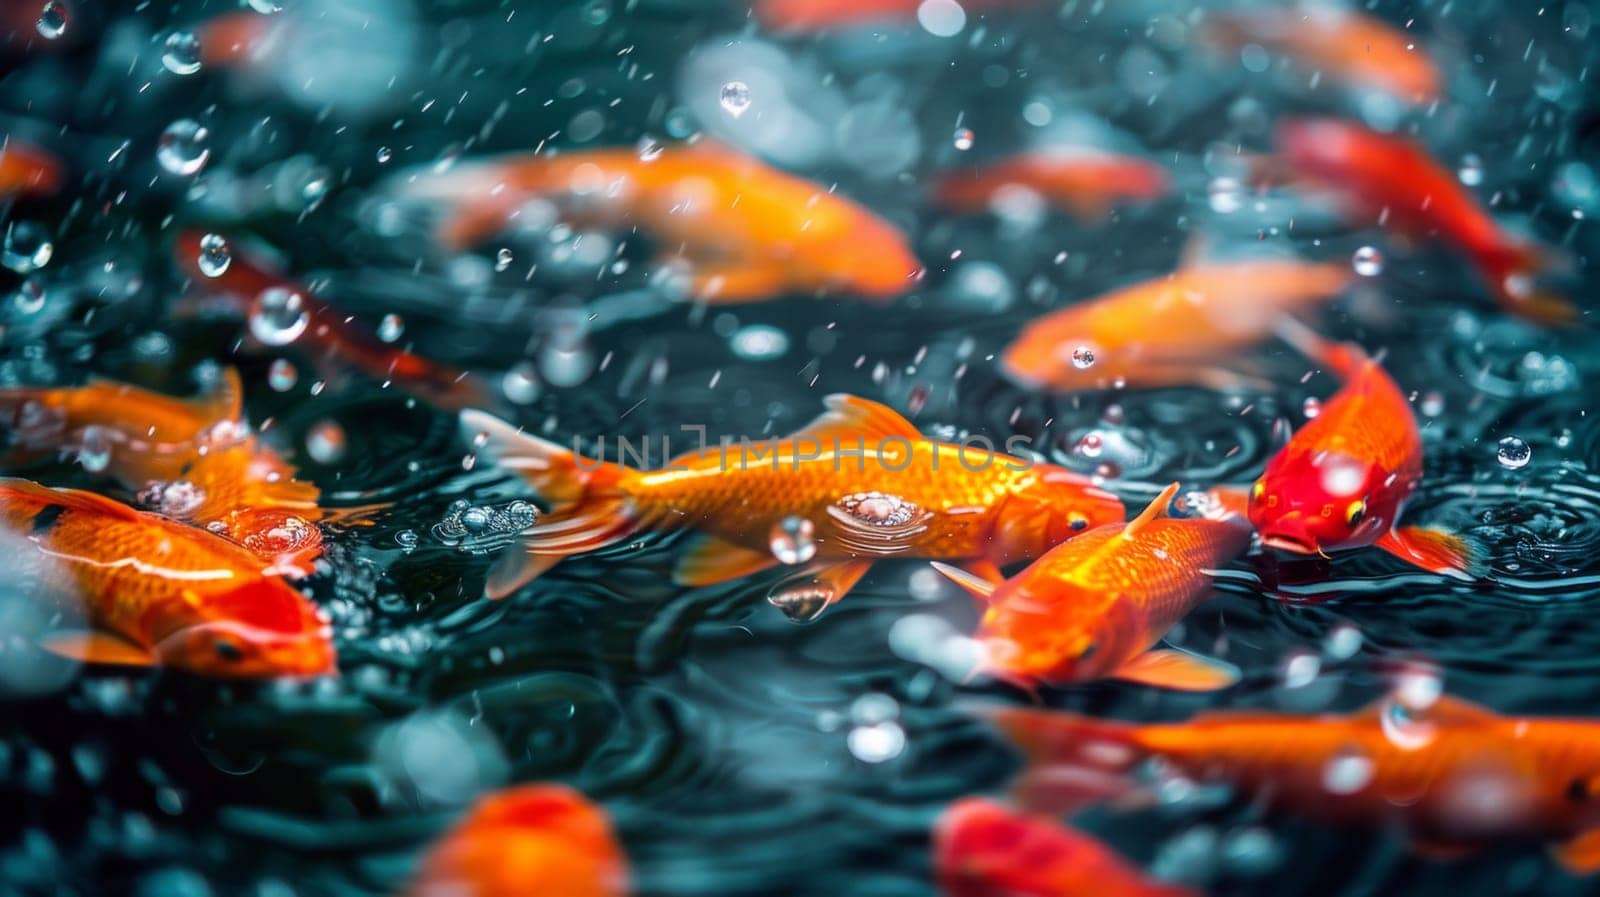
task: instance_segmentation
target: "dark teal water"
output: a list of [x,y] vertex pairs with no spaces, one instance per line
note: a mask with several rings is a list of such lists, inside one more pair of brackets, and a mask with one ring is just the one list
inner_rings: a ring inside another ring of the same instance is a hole
[[[1116,684],[1044,692],[1046,704],[1133,719],[1177,719],[1211,705],[1347,710],[1382,694],[1398,665],[1432,664],[1449,691],[1510,712],[1600,716],[1600,423],[1590,414],[1600,357],[1591,327],[1543,331],[1500,314],[1462,262],[1442,249],[1400,247],[1279,198],[1219,213],[1210,194],[1220,155],[1265,147],[1278,117],[1319,111],[1413,129],[1448,167],[1482,167],[1476,195],[1572,259],[1568,295],[1592,306],[1600,150],[1595,11],[1583,4],[1367,3],[1440,59],[1451,98],[1411,112],[1272,68],[1259,74],[1175,40],[1171,4],[1074,2],[978,19],[949,41],[909,28],[790,38],[762,33],[735,3],[283,2],[318,38],[265,70],[174,75],[161,65],[161,40],[237,3],[80,3],[60,47],[4,57],[0,126],[61,153],[74,172],[59,198],[12,204],[8,216],[45,225],[55,245],[41,311],[1,302],[0,381],[72,383],[93,372],[186,392],[194,363],[230,359],[244,370],[250,415],[337,504],[395,503],[374,525],[340,531],[308,592],[334,617],[343,676],[317,684],[223,685],[170,674],[89,670],[38,693],[0,696],[0,894],[332,895],[393,893],[420,849],[481,791],[514,781],[565,780],[600,801],[616,821],[643,895],[930,895],[927,827],[950,799],[1002,788],[1016,761],[956,700],[1019,700],[1007,690],[964,688],[901,656],[907,616],[971,627],[971,603],[912,563],[881,563],[846,601],[809,626],[794,626],[765,602],[766,579],[687,592],[669,585],[674,540],[658,538],[568,563],[503,603],[479,599],[489,555],[506,537],[461,536],[459,502],[499,508],[528,495],[493,469],[464,470],[453,418],[349,373],[333,379],[290,350],[300,378],[284,392],[268,385],[272,355],[236,355],[238,326],[173,316],[187,282],[170,260],[177,226],[212,226],[271,248],[327,300],[370,324],[397,313],[418,352],[487,374],[534,371],[537,388],[512,378],[516,420],[536,431],[658,437],[688,423],[731,437],[789,431],[813,417],[823,395],[844,390],[911,410],[920,426],[1029,437],[1058,461],[1087,470],[1114,460],[1112,488],[1137,505],[1174,478],[1196,485],[1249,482],[1273,451],[1273,425],[1334,388],[1284,348],[1263,349],[1278,388],[1232,397],[1191,389],[1050,398],[1005,383],[991,357],[1032,316],[1171,269],[1195,234],[1213,246],[1345,260],[1360,246],[1380,246],[1385,266],[1330,314],[1328,332],[1383,350],[1396,381],[1419,394],[1429,474],[1408,518],[1462,528],[1492,546],[1491,578],[1468,586],[1413,572],[1372,551],[1321,561],[1243,558],[1172,640],[1241,665],[1245,682],[1220,696],[1187,696]],[[452,156],[680,139],[699,132],[740,143],[866,204],[906,229],[930,274],[893,307],[797,298],[728,309],[683,310],[643,290],[650,245],[541,230],[454,258],[428,245],[422,219],[387,205],[380,184],[394,172]],[[1334,830],[1203,795],[1129,815],[1097,810],[1078,821],[1157,873],[1231,894],[1584,894],[1594,889],[1521,844],[1446,865],[1412,857],[1389,832]],[[1099,224],[947,217],[921,199],[930,173],[1083,131],[1171,165],[1179,195]],[[211,157],[199,176],[175,177],[156,161],[159,135],[183,116],[207,125]],[[715,86],[741,75],[753,86],[749,126],[716,108]],[[306,440],[333,423],[346,446],[323,464]],[[1532,446],[1528,466],[1508,470],[1495,456],[1506,435]],[[54,485],[94,483],[65,462],[27,472]],[[783,350],[752,358],[751,325],[784,334]],[[1285,684],[1290,660],[1320,658],[1313,682]],[[1073,451],[1089,429],[1109,437],[1099,460]],[[957,127],[975,132],[971,151],[952,146]],[[495,271],[498,244],[515,262]]]

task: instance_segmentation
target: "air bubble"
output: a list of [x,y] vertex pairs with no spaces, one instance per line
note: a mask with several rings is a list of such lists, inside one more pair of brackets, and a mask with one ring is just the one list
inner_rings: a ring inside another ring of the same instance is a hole
[[199,243],[199,254],[196,265],[204,276],[214,278],[219,277],[227,271],[231,264],[231,251],[225,239],[220,235],[208,233],[202,237]]
[[309,323],[309,317],[300,294],[283,287],[270,287],[259,295],[249,318],[248,325],[251,335],[265,345],[280,346],[292,343],[305,331]]
[[198,173],[204,168],[210,157],[208,129],[191,119],[181,119],[170,124],[158,139],[157,158],[163,169],[175,175],[190,176]]
[[200,41],[194,33],[186,30],[178,30],[169,34],[165,40],[161,60],[164,67],[175,74],[188,75],[198,72],[201,68],[201,48]]
[[1384,265],[1384,260],[1380,251],[1373,246],[1363,246],[1356,250],[1352,257],[1352,266],[1356,273],[1365,277],[1372,277],[1381,273]]
[[750,88],[745,82],[736,80],[724,83],[721,88],[719,97],[720,105],[724,110],[735,118],[741,117],[749,108],[751,104]]
[[815,526],[810,519],[790,514],[774,524],[769,536],[769,547],[774,557],[783,564],[792,565],[802,564],[810,560],[816,555]]
[[1531,447],[1526,441],[1515,435],[1500,438],[1497,447],[1497,459],[1500,464],[1507,469],[1516,470],[1525,467],[1531,460]]

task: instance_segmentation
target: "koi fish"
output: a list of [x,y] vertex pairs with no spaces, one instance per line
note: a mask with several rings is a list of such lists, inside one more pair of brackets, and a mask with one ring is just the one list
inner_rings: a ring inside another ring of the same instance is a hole
[[901,233],[892,225],[823,186],[773,169],[760,161],[721,145],[671,146],[646,159],[633,149],[606,149],[547,156],[516,156],[457,166],[442,174],[411,173],[397,188],[405,197],[441,203],[447,210],[438,238],[457,250],[483,240],[516,218],[531,199],[553,202],[564,215],[603,226],[644,231],[672,252],[662,263],[689,267],[688,296],[699,301],[730,303],[765,299],[781,293],[845,292],[884,302],[906,291],[922,270]]
[[1442,98],[1442,79],[1436,64],[1413,36],[1373,16],[1331,6],[1292,7],[1286,8],[1253,7],[1247,10],[1209,13],[1202,27],[1202,36],[1215,46],[1234,54],[1251,43],[1294,60],[1302,68],[1353,86],[1380,90],[1413,104],[1427,104]]
[[1069,827],[1049,817],[1025,814],[988,799],[973,797],[959,800],[947,807],[934,826],[934,874],[945,897],[1198,897],[1197,891],[1152,880],[1088,834]]
[[675,568],[675,583],[693,587],[739,579],[780,565],[771,543],[788,521],[811,533],[796,571],[768,599],[795,620],[810,620],[849,591],[877,558],[906,557],[958,561],[992,579],[999,576],[996,566],[1036,557],[1063,540],[1098,524],[1123,518],[1122,502],[1084,477],[1058,467],[972,447],[931,441],[891,408],[857,397],[837,393],[823,400],[827,411],[791,437],[684,454],[654,472],[581,458],[566,448],[528,435],[485,413],[463,412],[462,429],[483,457],[523,476],[550,507],[550,514],[523,535],[521,550],[508,550],[489,573],[487,595],[504,597],[565,558],[613,545],[648,531],[688,528],[698,531],[695,543]]
[[1164,516],[1180,485],[1174,482],[1128,524],[1107,523],[1054,547],[1015,576],[1000,582],[988,581],[959,568],[935,561],[933,567],[987,604],[975,638],[985,647],[984,671],[1028,689],[1040,684],[1080,683],[1107,677],[1180,690],[1213,690],[1234,684],[1239,671],[1230,665],[1177,650],[1150,650],[1167,631],[1210,595],[1212,581],[1207,571],[1230,561],[1249,547],[1252,531],[1243,517],[1217,510],[1211,517],[1175,518]]
[[[921,0],[754,0],[751,11],[764,27],[777,31],[816,31],[839,27],[857,26],[877,22],[914,21]],[[976,14],[986,10],[1026,7],[1035,0],[964,0],[962,6],[970,13]]]
[[603,811],[572,789],[557,785],[537,784],[509,788],[483,798],[424,857],[416,877],[404,893],[408,897],[600,897],[624,897],[629,891],[628,862]]
[[0,197],[27,196],[47,196],[55,193],[61,188],[64,178],[63,166],[59,160],[44,150],[13,137],[7,136],[0,140]]
[[1066,155],[1035,153],[1016,156],[985,167],[952,172],[941,177],[934,187],[934,197],[943,207],[966,213],[984,212],[1009,190],[1026,190],[1083,219],[1103,219],[1113,206],[1124,202],[1156,200],[1169,192],[1171,184],[1165,169],[1153,163],[1133,157],[1107,154]]
[[223,298],[222,311],[246,317],[259,307],[263,294],[270,290],[286,290],[304,317],[303,331],[291,340],[323,367],[351,366],[374,380],[394,384],[434,405],[450,410],[496,404],[495,392],[479,378],[425,358],[402,347],[385,343],[364,326],[313,296],[294,281],[271,271],[266,263],[229,240],[231,258],[225,271],[215,277],[206,276],[199,268],[201,230],[181,231],[175,247],[177,262],[203,290]]
[[322,550],[322,534],[315,521],[325,516],[318,506],[319,490],[314,484],[295,479],[296,469],[255,437],[244,422],[242,385],[235,370],[226,367],[206,390],[194,398],[181,399],[118,382],[97,379],[82,387],[0,387],[0,428],[10,441],[4,462],[12,466],[44,456],[75,451],[81,458],[96,455],[94,467],[163,515],[199,525],[238,541],[278,568],[307,574]]
[[10,562],[24,566],[31,593],[70,616],[81,606],[86,631],[61,631],[46,636],[41,645],[54,653],[91,663],[170,667],[205,676],[239,678],[322,675],[336,672],[329,626],[315,606],[280,577],[262,569],[259,559],[245,548],[214,534],[80,490],[48,488],[27,480],[0,478],[0,518],[16,546],[8,555]]
[[1348,265],[1264,259],[1188,266],[1162,278],[1146,281],[1049,314],[1030,322],[1002,354],[1001,366],[1012,380],[1028,387],[1069,391],[1119,386],[1156,387],[1196,384],[1225,391],[1254,383],[1254,378],[1229,368],[1241,350],[1270,337],[1275,322],[1286,314],[1308,311],[1341,292],[1354,277]]
[[1536,290],[1535,277],[1548,264],[1543,248],[1508,234],[1453,175],[1431,158],[1422,146],[1404,137],[1382,134],[1353,123],[1330,118],[1285,121],[1276,132],[1280,160],[1298,177],[1332,193],[1347,219],[1360,226],[1379,225],[1412,239],[1439,241],[1469,256],[1503,308],[1514,314],[1543,323],[1569,322],[1581,312],[1564,297]]
[[1302,554],[1323,554],[1373,545],[1427,571],[1471,579],[1477,574],[1480,548],[1461,535],[1397,523],[1424,473],[1420,433],[1408,400],[1379,364],[1355,345],[1329,343],[1299,323],[1288,319],[1280,323],[1280,335],[1337,375],[1346,383],[1272,458],[1250,492],[1249,517],[1267,547]]
[[1257,711],[1208,712],[1181,723],[1141,725],[1084,718],[1060,712],[1005,708],[985,712],[1030,759],[1016,789],[1025,802],[1038,801],[1061,806],[1070,801],[1129,794],[1127,774],[1144,761],[1157,758],[1178,774],[1202,783],[1231,785],[1245,797],[1275,808],[1344,826],[1399,826],[1422,853],[1444,858],[1514,838],[1563,843],[1554,852],[1570,869],[1586,874],[1600,869],[1600,722],[1576,719],[1503,717],[1466,701],[1445,695],[1421,712],[1387,699],[1350,715],[1297,716]]

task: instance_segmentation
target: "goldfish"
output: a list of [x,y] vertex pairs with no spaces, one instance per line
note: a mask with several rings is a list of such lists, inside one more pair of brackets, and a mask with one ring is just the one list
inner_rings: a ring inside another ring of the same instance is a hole
[[885,302],[909,289],[922,270],[902,234],[891,224],[821,185],[786,174],[725,146],[706,143],[669,146],[650,156],[631,148],[583,151],[551,156],[518,156],[458,165],[441,174],[413,173],[398,188],[408,198],[437,202],[448,208],[438,236],[449,247],[459,249],[484,239],[513,219],[534,199],[553,203],[562,214],[600,226],[643,231],[665,248],[663,266],[688,266],[687,294],[698,301],[729,303],[761,300],[782,293],[843,292]]
[[0,137],[0,197],[25,196],[48,196],[60,190],[64,180],[63,165],[58,159],[43,149],[10,136]]
[[1198,384],[1217,389],[1235,389],[1255,381],[1235,368],[1244,366],[1237,358],[1239,351],[1271,336],[1273,324],[1285,314],[1308,311],[1343,291],[1354,277],[1348,265],[1287,260],[1261,259],[1244,261],[1188,265],[1167,276],[1139,283],[1034,319],[1004,350],[1000,365],[1012,380],[1027,387],[1071,391],[1121,386],[1152,387]]
[[1294,60],[1301,68],[1349,85],[1379,90],[1413,104],[1431,103],[1443,97],[1442,78],[1434,60],[1413,36],[1374,16],[1326,5],[1295,7],[1284,8],[1252,7],[1246,10],[1208,13],[1201,30],[1205,40],[1233,55],[1251,43]]
[[[960,562],[989,578],[998,578],[997,566],[1033,558],[1067,538],[1124,515],[1121,501],[1078,474],[972,444],[932,442],[891,408],[859,397],[837,393],[824,399],[826,412],[787,438],[689,452],[652,472],[587,459],[481,412],[463,412],[460,424],[482,457],[524,477],[550,509],[549,516],[523,534],[522,548],[509,550],[489,573],[487,595],[501,598],[565,558],[624,542],[645,531],[696,529],[696,539],[676,567],[673,580],[683,586],[703,586],[745,577],[790,561],[798,569],[768,599],[793,619],[809,620],[847,593],[877,558],[910,557]],[[780,536],[796,544],[784,552],[773,549]]]
[[[815,31],[838,27],[860,26],[864,24],[915,20],[922,0],[754,0],[751,11],[764,27],[779,31]],[[966,0],[962,5],[966,11],[976,14],[988,9],[1020,8],[1030,5],[1036,0]]]
[[209,677],[244,678],[321,675],[335,672],[335,653],[328,624],[313,604],[245,548],[218,535],[81,490],[48,488],[27,480],[0,478],[0,519],[11,537],[8,561],[25,569],[30,593],[71,619],[80,606],[85,630],[64,629],[47,635],[40,644],[54,653],[92,663],[170,667]]
[[493,390],[475,376],[420,356],[405,348],[385,343],[371,330],[318,299],[294,281],[270,270],[270,265],[230,240],[228,267],[213,277],[200,270],[202,230],[181,231],[175,247],[177,262],[207,293],[224,298],[223,310],[243,316],[256,314],[268,298],[284,304],[269,315],[283,319],[287,325],[270,339],[296,344],[322,366],[349,366],[382,383],[393,382],[406,391],[440,407],[453,410],[495,403]]
[[934,826],[934,874],[944,897],[1172,897],[1198,897],[1196,891],[1150,879],[1091,836],[1045,816],[1026,814],[984,797],[963,798],[948,806]]
[[934,187],[934,198],[945,207],[968,213],[985,211],[1009,191],[1020,190],[1029,192],[1084,219],[1103,218],[1115,204],[1127,201],[1154,200],[1167,194],[1171,185],[1165,168],[1135,157],[1107,154],[1064,154],[1034,153],[1015,156],[988,166],[951,172],[941,177]]
[[405,897],[624,897],[630,890],[628,862],[603,811],[570,788],[546,783],[510,787],[483,798],[425,854],[416,876],[404,893]]
[[319,490],[314,484],[295,479],[296,469],[251,433],[242,413],[243,389],[236,371],[225,367],[203,393],[187,400],[108,380],[96,379],[81,387],[0,387],[0,428],[10,440],[6,460],[17,465],[42,454],[75,452],[85,467],[100,471],[165,515],[212,529],[244,544],[274,566],[304,574],[322,551],[322,533],[314,522],[324,516],[318,506]]
[[1128,524],[1107,523],[1054,547],[1012,578],[996,583],[938,561],[933,567],[980,598],[986,606],[975,638],[985,647],[985,671],[1023,686],[1084,682],[1109,677],[1181,690],[1209,690],[1229,686],[1238,680],[1238,671],[1230,665],[1177,650],[1150,650],[1165,633],[1211,594],[1211,571],[1246,551],[1253,533],[1243,516],[1228,512],[1219,502],[1208,516],[1176,519],[1165,514],[1180,485],[1173,482]]
[[1476,573],[1480,548],[1462,536],[1435,529],[1397,525],[1404,508],[1416,490],[1424,471],[1420,431],[1407,399],[1379,363],[1353,344],[1330,344],[1304,326],[1286,318],[1278,327],[1283,337],[1345,381],[1340,391],[1322,404],[1319,413],[1292,436],[1272,459],[1250,490],[1249,517],[1267,547],[1302,554],[1323,554],[1375,545],[1402,560],[1432,572],[1470,578]]
[[1408,138],[1378,133],[1357,124],[1334,119],[1303,119],[1284,122],[1277,131],[1279,159],[1297,178],[1330,192],[1349,221],[1362,226],[1379,225],[1408,238],[1441,242],[1467,255],[1503,308],[1514,314],[1542,323],[1569,322],[1581,312],[1566,298],[1537,289],[1534,277],[1548,264],[1544,248],[1507,233],[1450,171],[1431,158],[1424,148]]
[[1156,758],[1176,773],[1197,782],[1230,785],[1245,797],[1281,810],[1345,826],[1398,826],[1423,853],[1444,858],[1510,840],[1560,842],[1555,854],[1570,868],[1586,874],[1600,869],[1600,724],[1592,720],[1535,717],[1511,718],[1446,694],[1423,709],[1388,698],[1348,715],[1299,716],[1257,711],[1208,712],[1184,722],[1141,725],[1085,718],[1066,713],[1009,708],[984,711],[1030,759],[1016,789],[1024,801],[1056,804],[1129,795],[1127,774],[1144,761]]

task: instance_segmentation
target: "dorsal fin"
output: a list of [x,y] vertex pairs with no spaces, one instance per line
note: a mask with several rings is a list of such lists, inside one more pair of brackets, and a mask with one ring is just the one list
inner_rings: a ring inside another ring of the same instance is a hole
[[1151,521],[1165,514],[1167,509],[1180,487],[1179,482],[1173,482],[1168,486],[1132,520],[1124,528],[1122,534],[1123,538],[1133,538],[1139,530]]
[[140,512],[127,505],[94,493],[81,490],[47,487],[33,481],[19,478],[0,478],[0,501],[4,500],[5,493],[11,493],[47,504],[105,514],[127,520],[140,520]]
[[791,435],[789,439],[808,438],[816,439],[826,445],[835,437],[848,437],[851,445],[858,436],[869,441],[891,436],[900,437],[915,441],[924,438],[914,425],[888,406],[849,394],[837,393],[825,397],[823,401],[827,410],[802,428]]

